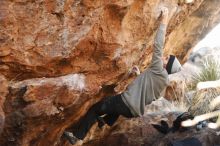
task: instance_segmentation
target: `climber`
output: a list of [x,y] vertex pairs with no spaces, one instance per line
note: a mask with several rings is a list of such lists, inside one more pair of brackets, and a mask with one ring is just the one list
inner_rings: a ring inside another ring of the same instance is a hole
[[[83,140],[87,133],[93,125],[97,122],[99,127],[101,127],[105,124],[112,126],[118,118],[121,115],[128,118],[136,117],[144,115],[144,109],[145,105],[149,104],[155,99],[159,98],[161,93],[165,88],[168,84],[168,74],[176,73],[176,72],[180,71],[181,67],[180,63],[175,56],[171,55],[167,57],[162,58],[162,55],[165,39],[166,28],[168,24],[169,20],[172,15],[171,11],[169,12],[167,8],[163,8],[161,12],[162,12],[162,20],[156,35],[154,43],[154,51],[150,67],[138,76],[127,88],[124,92],[115,96],[108,97],[92,106],[84,116],[80,119],[78,123],[71,127],[65,130],[62,137],[67,139],[71,144],[75,144],[79,139]],[[132,70],[138,74],[139,74],[140,70],[136,67]]]

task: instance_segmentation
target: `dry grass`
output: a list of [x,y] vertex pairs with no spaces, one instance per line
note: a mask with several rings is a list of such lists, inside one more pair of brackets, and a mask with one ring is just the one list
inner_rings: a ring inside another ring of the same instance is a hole
[[188,110],[189,106],[189,102],[185,99],[188,99],[184,97],[186,96],[181,96],[183,97],[179,97],[175,99],[177,100],[171,101],[171,109],[173,109],[175,111],[186,112]]
[[180,84],[175,86],[177,86],[179,87],[175,87],[175,88],[174,90],[173,86],[171,86],[173,95],[174,95],[174,99],[171,102],[172,106],[171,107],[174,111],[178,111],[185,112],[188,110],[190,103],[189,99],[185,93],[188,91],[188,87],[187,86],[186,81],[184,81]]

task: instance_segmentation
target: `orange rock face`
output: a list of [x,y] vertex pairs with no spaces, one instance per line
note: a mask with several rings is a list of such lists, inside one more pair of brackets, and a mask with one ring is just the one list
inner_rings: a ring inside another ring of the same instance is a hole
[[[164,54],[175,54],[184,63],[191,48],[212,28],[216,25],[220,18],[220,13],[218,0],[195,0],[194,3],[188,4],[175,0],[104,0],[46,0],[42,1],[26,0],[0,0],[0,73],[6,77],[0,77],[0,84],[2,88],[0,90],[0,119],[5,119],[1,127],[4,130],[0,137],[0,145],[12,145],[27,146],[31,145],[46,146],[66,143],[59,140],[64,129],[77,121],[88,109],[93,104],[107,95],[122,91],[128,85],[126,75],[129,69],[134,65],[138,65],[142,71],[149,65],[151,58],[153,41],[154,35],[158,26],[161,6],[166,6],[170,9],[177,6],[178,10],[171,20],[168,27]],[[10,82],[8,87],[6,79]]]
[[3,109],[3,105],[5,101],[6,96],[8,93],[8,83],[4,76],[0,75],[0,87],[1,85],[0,90],[0,132],[1,134],[4,126],[5,120],[5,114]]

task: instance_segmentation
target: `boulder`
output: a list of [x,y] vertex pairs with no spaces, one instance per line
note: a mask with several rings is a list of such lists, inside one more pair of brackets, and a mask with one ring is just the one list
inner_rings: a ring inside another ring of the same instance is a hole
[[[48,137],[59,140],[62,133],[64,129],[72,124],[82,116],[95,101],[96,99],[98,100],[97,94],[100,89],[95,88],[91,82],[82,74],[70,74],[65,76],[54,78],[38,78],[26,80],[19,82],[11,82],[9,86],[9,92],[5,101],[4,105],[5,119],[5,123],[4,130],[1,135],[0,140],[1,145],[15,145],[19,143],[22,145],[52,145],[55,141],[48,140]],[[42,134],[45,137],[41,137]],[[80,106],[85,105],[82,107]]]
[[[5,122],[3,132],[0,136],[0,145],[9,146],[14,145],[19,146],[40,145],[38,146],[68,145],[65,141],[59,140],[64,129],[77,122],[92,105],[108,95],[112,95],[123,91],[128,84],[126,76],[128,71],[133,65],[137,65],[142,72],[147,69],[150,63],[153,50],[153,39],[159,25],[161,10],[161,6],[167,6],[169,10],[178,7],[176,14],[172,17],[168,26],[164,51],[164,55],[175,54],[183,64],[187,59],[189,53],[194,45],[206,35],[220,20],[220,4],[218,0],[199,0],[189,3],[184,1],[170,0],[95,0],[70,0],[66,1],[60,0],[46,0],[42,1],[26,0],[0,0],[0,73],[5,76],[8,81],[10,81],[9,90],[4,89],[5,94],[9,91],[6,97],[4,103]],[[147,136],[151,131],[145,131]],[[110,129],[114,132],[114,127]],[[88,134],[88,136],[93,136],[93,134]],[[139,141],[134,141],[135,145]],[[105,135],[105,131],[101,134]]]

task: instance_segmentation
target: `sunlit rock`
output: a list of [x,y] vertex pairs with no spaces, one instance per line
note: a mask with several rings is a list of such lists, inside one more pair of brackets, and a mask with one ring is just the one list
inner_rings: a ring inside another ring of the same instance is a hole
[[[4,93],[9,92],[6,97],[4,102],[5,124],[3,131],[0,137],[0,145],[17,145],[22,146],[37,145],[41,146],[60,145],[64,146],[69,144],[60,138],[64,129],[76,123],[95,102],[97,102],[107,95],[112,95],[123,91],[131,80],[126,79],[127,71],[136,64],[142,71],[148,67],[151,60],[153,39],[160,20],[160,6],[167,6],[170,11],[174,7],[178,8],[176,14],[172,17],[168,26],[164,51],[164,55],[173,54],[183,63],[187,60],[189,53],[194,45],[199,41],[219,22],[220,16],[220,3],[215,0],[199,0],[189,4],[183,3],[176,0],[166,0],[162,1],[148,0],[73,0],[64,1],[60,0],[46,0],[42,1],[24,0],[0,0],[0,73],[4,75],[9,82],[9,90],[4,89]],[[144,135],[150,135],[151,131],[143,131]],[[96,133],[89,133],[88,136],[93,138]],[[98,136],[100,137],[105,136],[105,131]],[[146,140],[140,140],[141,145]],[[148,124],[144,130],[149,128]],[[114,90],[116,86],[118,90]],[[110,130],[115,131],[111,127]]]

